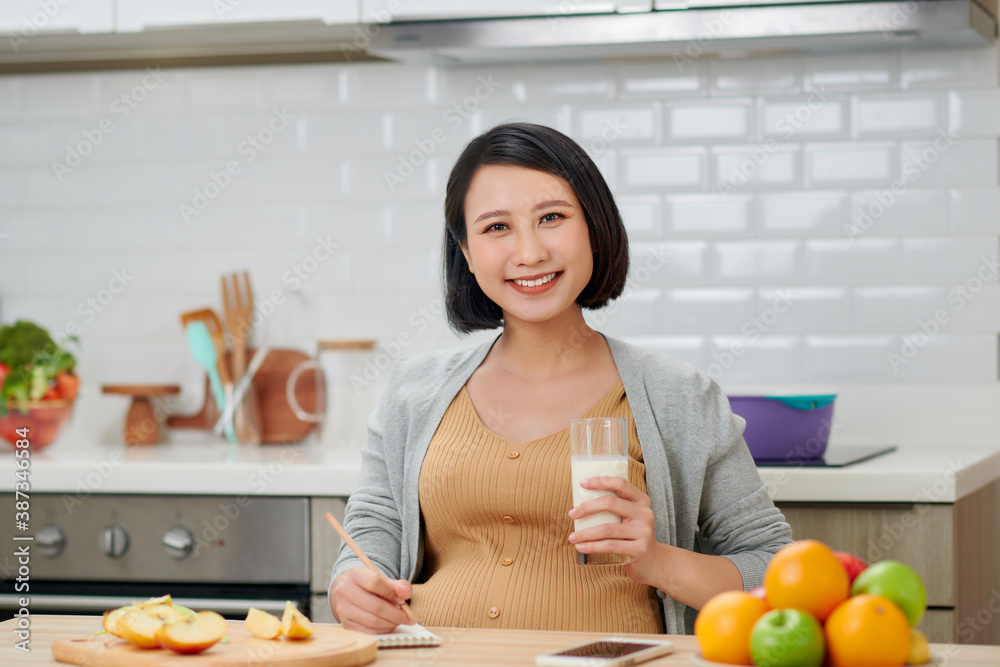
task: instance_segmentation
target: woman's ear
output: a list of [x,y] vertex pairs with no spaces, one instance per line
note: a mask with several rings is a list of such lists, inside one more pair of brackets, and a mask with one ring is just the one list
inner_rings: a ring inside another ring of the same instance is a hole
[[470,253],[468,249],[467,242],[459,242],[459,246],[465,258],[471,274],[475,273],[471,259]]

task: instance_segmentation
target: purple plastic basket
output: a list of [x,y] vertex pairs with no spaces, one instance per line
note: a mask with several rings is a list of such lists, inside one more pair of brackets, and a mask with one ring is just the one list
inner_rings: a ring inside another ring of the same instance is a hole
[[835,394],[784,396],[728,396],[733,413],[745,419],[747,424],[743,435],[754,460],[804,461],[822,458],[827,447],[833,416]]

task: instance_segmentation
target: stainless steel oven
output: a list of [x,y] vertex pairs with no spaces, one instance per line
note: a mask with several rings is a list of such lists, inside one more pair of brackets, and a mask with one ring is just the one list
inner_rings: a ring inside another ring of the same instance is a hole
[[197,610],[209,608],[231,618],[243,618],[251,606],[279,613],[288,599],[309,614],[309,499],[302,498],[162,495],[121,495],[31,494],[28,530],[19,530],[14,520],[15,500],[11,493],[0,495],[0,505],[11,519],[0,522],[0,543],[8,545],[0,555],[0,618],[11,618],[27,597],[29,613],[97,614],[136,600],[170,593],[179,603]]

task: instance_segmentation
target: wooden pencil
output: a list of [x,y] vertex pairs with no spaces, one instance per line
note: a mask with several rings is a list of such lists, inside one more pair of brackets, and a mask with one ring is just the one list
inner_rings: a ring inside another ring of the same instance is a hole
[[[392,587],[395,586],[382,571],[378,569],[375,565],[350,536],[340,523],[330,513],[326,513],[325,518],[330,524],[342,539],[365,565],[379,576],[388,584]],[[413,623],[418,623],[409,606],[404,603],[399,606]]]

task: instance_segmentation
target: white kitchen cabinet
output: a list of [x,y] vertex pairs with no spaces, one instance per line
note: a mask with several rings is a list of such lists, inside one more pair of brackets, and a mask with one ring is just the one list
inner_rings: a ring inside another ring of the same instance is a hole
[[4,34],[29,38],[36,34],[45,33],[74,32],[87,33],[112,32],[114,25],[114,0],[3,0],[0,4],[0,29]]
[[133,32],[159,27],[216,26],[222,24],[256,23],[301,20],[320,20],[328,24],[352,24],[358,22],[360,11],[359,0],[284,0],[278,3],[271,0],[117,0],[117,31],[122,32]]
[[541,0],[443,0],[362,0],[362,21],[367,22],[388,23],[392,21],[415,20],[432,20],[532,16],[558,17],[563,15],[645,11],[652,10],[652,0]]

